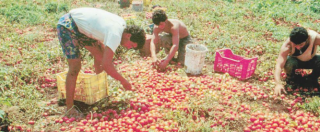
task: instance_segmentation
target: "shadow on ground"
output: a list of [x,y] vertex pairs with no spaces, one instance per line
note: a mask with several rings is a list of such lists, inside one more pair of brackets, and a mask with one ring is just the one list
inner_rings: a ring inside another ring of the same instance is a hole
[[[94,111],[95,106],[97,109],[98,107],[97,112],[100,112],[105,111],[109,109],[116,110],[118,112],[122,109],[128,106],[129,103],[125,101],[112,101],[111,103],[110,98],[112,97],[105,97],[105,98],[91,105],[89,105],[83,102],[74,100],[74,105],[79,108],[80,111],[86,115],[87,114],[91,112],[89,111]],[[66,105],[65,102],[67,100],[63,99],[61,99],[58,101],[58,105],[60,106],[64,106]]]

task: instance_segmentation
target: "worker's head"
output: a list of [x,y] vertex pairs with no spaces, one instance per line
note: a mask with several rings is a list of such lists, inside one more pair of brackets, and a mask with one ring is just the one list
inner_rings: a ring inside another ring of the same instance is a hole
[[124,30],[123,34],[124,34],[122,40],[124,42],[121,42],[123,46],[127,48],[128,49],[134,48],[135,49],[141,49],[145,43],[146,37],[145,39],[145,34],[144,30],[140,27],[135,25],[129,25],[131,26],[127,26]]
[[167,16],[165,12],[166,11],[164,11],[160,9],[156,10],[155,10],[152,15],[152,19],[153,23],[159,27],[161,29],[163,29],[165,26],[165,21],[167,20]]
[[306,42],[308,38],[308,33],[306,29],[302,27],[296,27],[291,31],[290,36],[290,41],[294,44],[295,48],[300,49],[304,46],[305,46]]

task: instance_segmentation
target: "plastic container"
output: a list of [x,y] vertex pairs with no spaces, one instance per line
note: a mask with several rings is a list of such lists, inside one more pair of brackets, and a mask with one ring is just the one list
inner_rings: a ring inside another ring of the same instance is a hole
[[[85,103],[91,105],[106,97],[108,94],[108,88],[107,73],[103,72],[97,75],[95,74],[89,74],[81,72],[80,72],[77,79],[76,84],[75,92],[74,96],[74,100],[80,101]],[[58,98],[61,99],[66,99],[66,94],[65,87],[67,71],[56,74],[57,79],[58,93]]]
[[233,54],[234,53],[230,50],[232,49],[220,49],[222,50],[217,50],[216,53],[214,64],[214,71],[219,72],[228,73],[232,76],[237,78],[240,80],[244,80],[250,78],[254,73],[256,68],[257,62],[257,57],[252,58],[248,58]]
[[120,8],[125,8],[130,6],[130,0],[120,0]]
[[143,1],[133,1],[132,4],[132,9],[136,11],[143,11]]
[[208,50],[206,46],[198,44],[189,44],[186,46],[185,63],[186,68],[187,66],[186,72],[191,74],[192,75],[197,75],[202,73],[202,69],[204,65],[205,61],[206,53]]

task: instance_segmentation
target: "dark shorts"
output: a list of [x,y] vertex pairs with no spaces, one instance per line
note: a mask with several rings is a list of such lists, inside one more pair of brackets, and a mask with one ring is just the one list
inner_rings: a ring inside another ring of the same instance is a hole
[[99,43],[97,40],[90,38],[83,34],[79,32],[78,28],[77,28],[76,24],[69,13],[67,13],[60,18],[57,25],[57,32],[60,44],[62,48],[64,54],[66,55],[67,59],[79,59],[80,57],[80,48],[84,47],[85,46],[90,46],[99,45]]
[[320,57],[319,55],[315,55],[311,60],[307,61],[301,61],[295,57],[288,56],[287,59],[286,64],[285,62],[284,70],[289,77],[295,74],[295,70],[298,69],[312,69],[312,76],[313,74],[315,78],[318,78],[320,74]]
[[[287,75],[286,79],[285,77],[286,84],[285,89],[290,93],[294,91],[300,93],[300,95],[303,95],[310,94],[319,96],[320,93],[318,91],[314,91],[314,88],[320,88],[319,81],[318,81],[320,74],[320,57],[319,55],[315,55],[311,60],[307,61],[301,61],[295,57],[288,56],[284,68],[284,70]],[[305,73],[301,74],[298,69],[303,69],[303,70],[307,69],[311,70],[312,68],[312,73]]]
[[[177,60],[182,64],[184,64],[186,51],[186,46],[187,44],[191,44],[193,42],[191,37],[189,34],[189,36],[182,38],[179,40],[179,44],[178,55]],[[159,36],[160,40],[159,43],[160,41],[160,46],[164,48],[166,53],[168,54],[169,53],[171,48],[173,44],[172,43],[172,35],[168,34],[164,34]]]

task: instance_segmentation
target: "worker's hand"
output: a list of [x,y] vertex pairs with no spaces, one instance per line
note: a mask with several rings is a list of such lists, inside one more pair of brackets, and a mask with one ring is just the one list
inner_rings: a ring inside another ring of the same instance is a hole
[[169,62],[170,61],[165,60],[167,59],[162,59],[164,60],[161,60],[160,64],[158,66],[160,71],[164,71],[166,68]]
[[152,63],[153,65],[157,65],[161,62],[156,58],[158,57],[153,57],[152,59]]
[[160,63],[160,61],[155,57],[153,58],[152,59],[152,64],[153,68],[158,69],[158,67]]
[[275,88],[274,89],[274,94],[277,95],[281,95],[281,92],[283,89],[284,93],[287,93],[284,88],[282,84],[276,84]]
[[132,87],[130,83],[126,80],[122,82],[121,81],[122,86],[127,90],[128,90],[132,91]]

